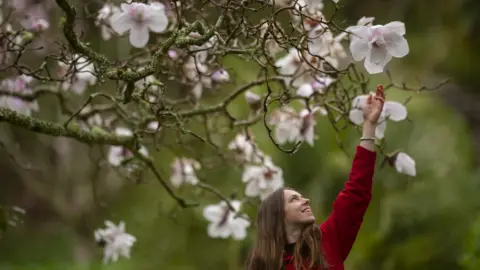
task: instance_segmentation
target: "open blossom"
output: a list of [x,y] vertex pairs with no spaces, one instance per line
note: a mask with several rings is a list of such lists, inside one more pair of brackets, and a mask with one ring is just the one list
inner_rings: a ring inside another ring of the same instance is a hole
[[42,32],[48,29],[50,25],[48,21],[44,19],[31,19],[31,21],[30,21],[27,29],[36,32]]
[[[208,57],[211,52],[214,52],[217,47],[218,42],[218,38],[215,36],[213,36],[206,42],[201,45],[192,45],[188,46],[189,51],[194,52],[194,58],[195,58],[197,62],[205,63]],[[191,32],[189,35],[190,38],[197,39],[203,37],[197,32]]]
[[[38,104],[36,100],[32,101],[26,101],[18,97],[12,96],[0,96],[0,107],[8,108],[22,114],[30,116],[32,111],[38,111],[39,109]],[[25,75],[21,75],[13,78],[8,78],[0,82],[0,89],[9,91],[14,93],[21,94],[29,94],[33,93],[33,92],[29,85],[35,78]]]
[[288,142],[296,142],[299,135],[300,125],[301,127],[301,122],[298,116],[296,111],[291,107],[283,107],[273,112],[273,113],[268,124],[275,125],[275,128],[273,132],[273,136],[275,140],[278,144],[284,144]]
[[286,76],[284,80],[286,85],[290,85],[294,75],[301,69],[302,65],[302,60],[299,53],[297,49],[293,48],[289,50],[288,54],[281,58],[276,61],[275,64],[280,75]]
[[311,83],[314,79],[315,74],[314,69],[322,70],[322,65],[325,63],[319,57],[309,52],[304,51],[300,53],[296,48],[291,48],[287,54],[276,61],[274,65],[277,69],[278,73],[283,76],[284,83],[288,86],[298,87],[305,83]]
[[315,93],[317,93],[324,94],[326,89],[336,80],[332,78],[325,75],[323,76],[316,76],[316,78],[310,83],[305,83],[301,85],[298,88],[296,93],[300,96],[306,98],[310,97]]
[[347,59],[347,54],[341,42],[344,37],[345,36],[341,34],[336,36],[327,28],[323,24],[319,24],[311,30],[309,31],[308,36],[309,37],[308,50],[312,55],[321,57],[327,63],[331,66],[338,69],[340,64],[340,59]]
[[79,57],[79,55],[74,55],[72,59],[77,59],[68,64],[62,62],[58,62],[57,76],[66,80],[61,84],[61,88],[65,91],[72,90],[78,94],[82,94],[84,92],[88,85],[95,85],[97,81],[97,77],[95,75],[95,69],[94,64],[89,61],[84,57]]
[[304,109],[298,113],[292,107],[283,107],[275,111],[271,118],[269,123],[276,126],[275,127],[273,134],[275,141],[279,144],[284,144],[288,142],[292,142],[295,143],[303,140],[313,147],[315,136],[314,128],[316,124],[315,116],[318,112],[324,115],[328,114],[324,107],[315,107],[310,111]]
[[142,48],[147,45],[149,38],[149,31],[159,33],[165,31],[168,25],[168,20],[163,4],[159,3],[149,4],[134,2],[129,4],[123,3],[121,5],[121,12],[113,14],[110,22],[114,31],[120,34],[130,31],[129,38],[130,43],[135,47]]
[[411,176],[416,176],[416,164],[414,159],[412,158],[407,154],[403,152],[398,152],[394,158],[394,165],[396,170],[400,173],[402,173]]
[[218,83],[224,83],[229,81],[230,80],[230,76],[228,72],[227,71],[223,69],[220,69],[216,71],[211,75],[212,80]]
[[122,221],[117,225],[110,221],[105,221],[106,229],[98,229],[94,231],[94,235],[96,242],[103,246],[104,246],[104,256],[103,260],[105,264],[109,262],[114,262],[118,261],[119,257],[122,256],[126,258],[130,258],[131,248],[136,241],[136,237],[125,232],[125,223]]
[[207,229],[208,235],[213,238],[221,238],[225,239],[231,237],[236,240],[242,240],[246,238],[247,234],[247,229],[250,225],[249,221],[243,218],[237,216],[238,211],[240,211],[241,206],[241,202],[237,200],[231,200],[230,205],[234,208],[235,212],[231,210],[225,201],[220,202],[219,204],[213,205],[209,205],[204,208],[203,213],[204,218],[210,222]]
[[170,179],[173,186],[178,187],[186,183],[193,185],[196,185],[199,181],[196,175],[195,171],[200,169],[201,167],[200,163],[195,160],[182,157],[181,158],[177,158],[173,161],[172,166],[172,173]]
[[262,101],[261,97],[257,94],[251,91],[247,90],[245,93],[245,100],[246,102],[249,106],[251,110],[255,111],[259,110],[262,105]]
[[[392,101],[386,101],[383,108],[382,112],[379,118],[377,126],[375,132],[375,136],[379,139],[384,138],[384,134],[386,129],[386,120],[389,119],[396,122],[404,120],[407,118],[407,111],[406,107],[402,104],[398,102]],[[355,97],[352,103],[352,108],[349,113],[349,118],[354,124],[358,125],[362,125],[364,121],[363,110],[364,107],[368,98],[368,95],[362,95]]]
[[404,23],[396,21],[385,25],[365,26],[354,26],[349,29],[352,34],[350,48],[354,61],[360,61],[365,59],[364,64],[367,71],[371,74],[381,73],[392,58],[392,57],[399,58],[406,56],[409,52],[409,46],[407,40],[403,37],[406,32]]
[[191,92],[194,98],[198,101],[202,96],[203,92],[203,88],[208,88],[208,89],[212,88],[212,77],[208,75],[209,70],[208,66],[204,63],[193,57],[189,57],[187,61],[183,64],[183,73],[185,77],[189,82],[193,84]]
[[[125,161],[134,157],[134,154],[127,148],[123,146],[115,146],[113,145],[109,147],[108,158],[109,163],[113,166],[119,166]],[[122,136],[129,137],[133,136],[133,135],[132,131],[126,128],[121,127],[117,127],[114,133],[118,136]],[[148,156],[148,152],[146,148],[142,145],[139,150],[138,149],[139,153],[145,156]]]
[[103,40],[107,40],[111,39],[113,32],[111,28],[111,21],[113,14],[118,13],[122,10],[116,6],[112,5],[112,4],[107,2],[104,5],[98,12],[95,22],[95,25],[100,27],[101,36]]
[[261,161],[260,157],[264,155],[258,148],[258,147],[255,143],[251,137],[243,133],[238,133],[235,137],[228,145],[228,149],[234,151],[237,158],[243,161],[248,162],[259,162]]
[[318,111],[319,112],[323,115],[327,115],[328,112],[323,108],[321,107],[315,107],[310,111],[307,109],[303,109],[299,114],[301,121],[298,140],[307,142],[310,146],[314,146],[315,134],[315,128],[316,124],[315,115]]
[[282,169],[273,164],[271,157],[265,156],[262,164],[256,165],[247,165],[242,176],[242,181],[247,184],[245,191],[245,194],[250,197],[255,197],[259,196],[263,200],[270,194],[276,190],[284,185],[283,173]]

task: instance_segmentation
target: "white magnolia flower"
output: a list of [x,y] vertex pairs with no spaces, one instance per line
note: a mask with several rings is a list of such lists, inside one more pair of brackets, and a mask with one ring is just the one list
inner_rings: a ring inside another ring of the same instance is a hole
[[251,110],[256,111],[259,109],[260,109],[261,105],[262,105],[261,98],[259,95],[248,90],[245,93],[245,99]]
[[177,52],[177,51],[170,49],[167,53],[170,59],[174,60],[178,59],[179,55]]
[[311,30],[308,34],[309,39],[308,46],[308,51],[313,55],[318,56],[322,58],[331,66],[335,68],[339,68],[340,59],[343,59],[347,57],[347,54],[341,42],[344,37],[345,36],[341,34],[335,37],[331,31],[323,25],[321,24]]
[[[30,116],[32,111],[38,111],[39,107],[36,100],[32,101],[26,101],[18,97],[4,95],[6,96],[0,96],[0,107],[8,108],[22,114]],[[10,91],[14,93],[21,94],[30,94],[34,91],[29,87],[34,78],[26,75],[21,75],[13,78],[8,78],[0,82],[0,88],[4,90]]]
[[181,157],[175,159],[171,165],[172,169],[172,173],[170,179],[173,186],[178,187],[186,183],[193,185],[196,185],[199,181],[196,175],[195,171],[200,169],[201,167],[200,163],[195,160]]
[[299,138],[300,128],[302,124],[300,119],[297,113],[293,108],[285,106],[280,108],[273,112],[272,116],[270,118],[269,124],[276,126],[273,132],[273,136],[275,140],[278,144],[284,144],[288,142],[297,142],[298,136]]
[[406,56],[409,52],[409,46],[407,40],[403,37],[406,32],[404,23],[396,21],[385,25],[365,26],[355,26],[350,29],[353,35],[351,39],[350,48],[354,61],[360,61],[365,59],[364,64],[367,71],[371,74],[381,73],[392,58],[392,57],[399,58]]
[[235,137],[228,145],[228,149],[234,151],[236,155],[236,157],[243,161],[248,162],[259,162],[261,161],[260,157],[264,155],[258,148],[258,147],[255,143],[252,138],[248,136],[243,133],[238,133]]
[[399,152],[395,157],[394,165],[396,169],[399,173],[402,173],[411,176],[416,176],[416,165],[415,160],[405,153],[403,152]]
[[121,256],[128,258],[130,258],[131,248],[136,241],[135,237],[125,232],[125,223],[122,221],[117,225],[110,221],[105,221],[106,229],[98,229],[94,231],[94,236],[97,243],[104,245],[104,258],[103,260],[105,264],[109,262],[116,262],[119,258]]
[[156,131],[161,129],[161,126],[159,129],[159,125],[160,125],[158,121],[152,121],[148,123],[147,128],[148,130],[156,132]]
[[298,140],[307,142],[310,146],[314,146],[315,134],[315,128],[316,124],[315,115],[318,111],[319,112],[323,115],[327,115],[328,112],[322,107],[316,107],[309,111],[308,109],[304,109],[300,111],[299,116],[301,120],[301,125],[300,127]]
[[316,93],[324,94],[329,85],[330,85],[336,80],[332,78],[325,75],[323,76],[318,76],[310,83],[305,83],[301,85],[300,86],[297,90],[297,95],[307,98],[312,96],[315,92]]
[[245,194],[250,197],[255,197],[259,196],[263,200],[270,194],[279,188],[283,187],[284,183],[283,174],[283,170],[275,165],[274,165],[272,160],[270,156],[265,156],[263,160],[263,164],[257,165],[248,165],[246,166],[242,176],[242,181],[247,184],[245,191]]
[[261,23],[259,35],[261,37],[266,37],[264,48],[266,53],[272,56],[274,56],[282,50],[278,42],[277,43],[278,38],[277,39],[274,37],[279,37],[281,35],[279,30],[277,27],[271,28],[267,27],[270,25],[267,21],[262,21]]
[[212,80],[218,83],[224,83],[229,81],[230,79],[229,73],[225,70],[224,69],[220,69],[216,71],[211,75]]
[[[396,122],[401,121],[406,119],[408,113],[406,107],[402,104],[398,102],[392,101],[386,101],[384,105],[383,110],[379,118],[375,133],[375,136],[379,139],[384,138],[384,134],[386,129],[386,120],[389,119]],[[350,121],[357,125],[362,125],[364,121],[363,110],[364,107],[368,98],[368,95],[362,95],[355,97],[352,103],[352,108],[349,113],[349,117]]]
[[231,236],[234,240],[242,240],[246,238],[247,234],[247,229],[250,225],[249,221],[243,218],[237,216],[237,214],[240,210],[241,206],[241,202],[237,200],[232,200],[230,203],[235,210],[234,212],[228,207],[227,203],[223,201],[218,204],[214,205],[209,205],[204,208],[203,213],[204,218],[210,222],[207,229],[208,235],[213,238],[221,238],[225,239]]
[[350,26],[345,29],[345,32],[340,33],[337,37],[338,40],[341,41],[348,36],[348,32],[349,32],[357,26],[372,26],[375,19],[374,17],[367,17],[363,16],[358,20],[356,25],[354,26]]
[[84,92],[88,85],[95,85],[97,81],[95,74],[95,69],[94,64],[89,61],[84,57],[79,57],[79,55],[73,55],[74,62],[67,64],[63,62],[58,61],[57,76],[65,78],[65,81],[61,84],[61,88],[65,91],[72,90],[78,94],[82,94]]
[[141,48],[145,47],[147,45],[149,38],[149,31],[159,33],[164,31],[168,25],[168,20],[163,4],[157,3],[154,5],[134,2],[129,4],[123,3],[121,5],[121,12],[114,14],[111,19],[111,25],[114,31],[120,34],[130,31],[129,38],[130,42],[134,47]]
[[32,19],[29,26],[30,26],[28,29],[35,32],[42,32],[48,29],[50,25],[49,22],[44,19]]
[[[215,51],[216,47],[217,49],[218,40],[217,36],[212,36],[208,41],[201,45],[190,45],[188,48],[190,52],[194,52],[194,58],[195,58],[197,62],[205,63],[207,61],[209,53]],[[190,38],[197,39],[201,37],[203,35],[201,35],[197,32],[191,32],[189,35]]]
[[111,28],[111,21],[113,14],[121,12],[120,8],[111,4],[112,3],[105,3],[103,7],[99,10],[95,21],[95,25],[100,27],[101,35],[101,36],[103,40],[107,40],[111,39],[113,33],[114,33],[112,29]]
[[194,98],[198,101],[201,97],[203,92],[203,88],[212,88],[212,77],[208,73],[209,69],[207,65],[201,61],[197,60],[193,57],[189,57],[187,61],[183,64],[183,73],[185,77],[189,82],[193,84],[191,92]]
[[277,67],[279,74],[285,76],[284,80],[286,85],[290,85],[294,75],[301,69],[302,65],[302,60],[299,53],[297,49],[293,48],[291,49],[290,49],[288,54],[283,57],[279,59],[275,62],[275,67]]
[[313,147],[315,137],[314,130],[316,123],[315,116],[317,112],[321,113],[323,115],[327,115],[328,112],[322,107],[316,106],[310,112],[306,109],[304,109],[298,113],[292,107],[283,107],[275,111],[270,119],[269,123],[275,126],[273,137],[278,144],[284,144],[288,142],[292,142],[295,143],[303,140]]
[[[134,154],[127,148],[123,146],[116,146],[112,145],[109,149],[108,158],[108,162],[113,166],[118,166],[122,165],[123,162],[134,157]],[[122,136],[129,137],[133,136],[133,135],[132,131],[126,128],[121,127],[117,127],[114,133],[118,136]],[[148,150],[143,146],[142,145],[138,151],[141,155],[148,156]]]

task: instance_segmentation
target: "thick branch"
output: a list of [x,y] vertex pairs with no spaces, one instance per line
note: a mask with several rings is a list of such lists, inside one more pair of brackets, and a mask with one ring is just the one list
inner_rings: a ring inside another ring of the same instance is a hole
[[95,144],[122,145],[129,147],[134,147],[134,138],[114,135],[104,131],[86,131],[81,129],[77,126],[70,125],[66,127],[60,124],[38,119],[20,114],[12,110],[4,108],[0,108],[0,123],[4,122],[24,128],[30,131],[53,136],[58,137],[68,137],[84,143]]

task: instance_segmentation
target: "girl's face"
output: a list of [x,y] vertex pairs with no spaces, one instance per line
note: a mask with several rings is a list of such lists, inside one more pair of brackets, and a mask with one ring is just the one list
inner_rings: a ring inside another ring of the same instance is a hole
[[315,218],[309,205],[309,199],[304,198],[301,194],[293,190],[285,189],[284,192],[284,202],[285,220],[286,224],[299,225],[303,225],[310,224],[315,222]]

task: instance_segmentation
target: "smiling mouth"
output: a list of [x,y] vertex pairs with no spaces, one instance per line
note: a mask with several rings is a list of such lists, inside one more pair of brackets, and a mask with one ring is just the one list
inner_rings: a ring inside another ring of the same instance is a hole
[[306,213],[310,212],[311,214],[311,208],[307,208],[301,211],[302,213]]

